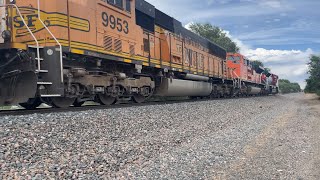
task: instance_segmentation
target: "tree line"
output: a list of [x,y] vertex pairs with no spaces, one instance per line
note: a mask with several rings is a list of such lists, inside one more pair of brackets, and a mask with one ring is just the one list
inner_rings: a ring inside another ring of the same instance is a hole
[[285,79],[281,79],[280,78],[279,83],[280,92],[284,94],[291,93],[295,93],[300,92],[302,91],[300,85],[297,83],[293,83],[288,80]]
[[305,89],[305,92],[308,93],[315,93],[319,95],[320,97],[320,56],[312,55],[308,64],[309,66],[309,72],[308,72],[310,76],[306,81],[307,81],[307,85]]
[[231,52],[235,53],[240,51],[240,49],[236,43],[230,38],[227,35],[220,27],[214,26],[208,23],[203,23],[205,24],[199,23],[192,23],[189,27],[191,31],[211,41],[224,48],[227,52]]

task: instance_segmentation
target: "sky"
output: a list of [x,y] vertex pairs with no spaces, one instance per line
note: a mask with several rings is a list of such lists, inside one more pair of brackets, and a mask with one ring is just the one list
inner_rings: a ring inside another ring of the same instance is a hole
[[187,27],[192,23],[198,22],[203,23],[210,23],[223,29],[227,34],[231,38],[237,43],[241,50],[242,54],[253,60],[261,60],[267,67],[271,68],[272,72],[279,75],[283,79],[289,79],[290,81],[297,82],[304,88],[306,84],[305,79],[308,79],[308,69],[307,65],[309,58],[312,54],[320,55],[320,11],[318,10],[320,6],[320,0],[195,0],[146,0],[160,10],[180,21]]

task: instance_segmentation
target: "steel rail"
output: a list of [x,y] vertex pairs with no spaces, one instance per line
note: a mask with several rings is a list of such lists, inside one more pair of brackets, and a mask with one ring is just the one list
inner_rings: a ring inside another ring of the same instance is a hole
[[[73,112],[80,112],[94,110],[114,109],[125,108],[136,107],[140,107],[154,105],[178,104],[185,103],[199,102],[214,101],[222,101],[230,99],[234,99],[247,98],[245,97],[228,97],[226,98],[215,98],[193,99],[179,100],[157,101],[151,101],[139,104],[131,102],[117,104],[115,105],[106,106],[98,105],[91,105],[79,107],[59,108],[38,108],[34,110],[16,109],[18,110],[0,110],[0,117],[7,116],[19,116],[23,115],[40,114],[60,113]],[[256,96],[259,97],[264,97],[262,96]]]

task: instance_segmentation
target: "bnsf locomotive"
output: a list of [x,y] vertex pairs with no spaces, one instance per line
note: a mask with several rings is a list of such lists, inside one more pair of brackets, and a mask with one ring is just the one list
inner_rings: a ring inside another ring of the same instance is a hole
[[184,28],[180,22],[162,12],[143,0],[8,0],[0,0],[0,106],[5,105],[19,104],[28,109],[35,108],[44,102],[56,107],[80,106],[86,101],[95,101],[105,105],[110,105],[121,99],[133,100],[139,104],[154,95],[161,96],[218,97],[270,94],[278,92],[278,76],[269,73],[265,73],[262,67],[253,67],[245,57],[239,54],[228,54],[224,49]]

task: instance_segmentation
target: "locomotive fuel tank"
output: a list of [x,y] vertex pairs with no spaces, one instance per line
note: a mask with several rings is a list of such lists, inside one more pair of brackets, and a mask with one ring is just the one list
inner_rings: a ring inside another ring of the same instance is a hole
[[256,95],[260,93],[261,93],[261,88],[250,86],[248,88],[248,94],[251,95]]
[[212,89],[212,84],[204,82],[194,81],[183,80],[175,79],[164,78],[160,86],[156,91],[156,95],[161,96],[167,96],[171,97],[180,96],[198,96],[202,97],[211,95]]
[[201,81],[205,81],[205,82],[209,81],[209,77],[202,76],[191,74],[185,74],[184,79],[188,80]]

